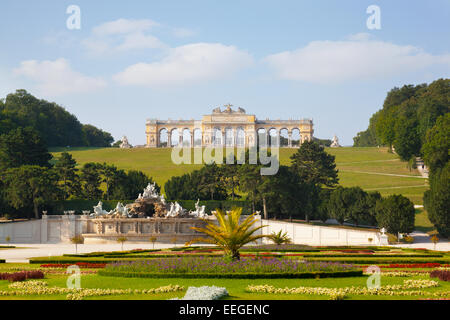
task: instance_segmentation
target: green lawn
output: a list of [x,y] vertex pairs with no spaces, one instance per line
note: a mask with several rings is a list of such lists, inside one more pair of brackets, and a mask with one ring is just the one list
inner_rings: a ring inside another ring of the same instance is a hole
[[[190,286],[214,286],[226,287],[230,295],[227,299],[252,300],[264,299],[277,300],[275,299],[286,300],[292,299],[299,300],[313,300],[318,299],[327,300],[328,296],[292,294],[279,294],[249,293],[244,290],[249,285],[262,285],[269,284],[276,287],[297,287],[301,286],[312,287],[325,287],[330,288],[349,287],[353,286],[360,287],[366,287],[367,277],[332,278],[322,279],[260,279],[256,280],[246,279],[156,279],[134,278],[104,277],[96,275],[82,275],[81,278],[81,288],[147,289],[170,285],[180,285],[186,288]],[[87,297],[84,299],[164,299],[168,299],[176,297],[180,298],[184,296],[185,290],[180,292],[159,294],[125,295],[94,297]],[[405,279],[429,279],[428,275],[423,276],[403,277],[381,277],[381,286],[397,284],[402,284]],[[49,286],[66,287],[67,275],[47,275],[45,280]],[[424,298],[419,296],[353,296],[349,295],[346,299],[413,299]],[[0,299],[65,299],[65,295],[52,295],[50,296],[2,296]],[[450,282],[439,281],[440,286],[435,288],[421,289],[429,292],[450,290]],[[0,281],[0,291],[8,290],[9,281]]]
[[[339,171],[340,184],[344,186],[360,186],[364,189],[370,191],[378,190],[382,195],[397,194],[403,194],[408,197],[416,204],[422,204],[423,192],[428,189],[427,179],[421,178],[417,170],[409,170],[406,163],[399,160],[397,155],[388,153],[386,148],[361,148],[346,147],[342,148],[326,148],[327,152],[336,156],[336,161]],[[118,167],[127,170],[134,169],[144,171],[154,178],[157,183],[163,187],[165,182],[171,177],[181,175],[200,168],[200,165],[189,164],[174,165],[171,160],[171,149],[167,148],[149,149],[143,148],[129,149],[107,148],[60,148],[51,150],[56,158],[61,152],[66,151],[72,153],[77,162],[81,165],[87,162],[105,162],[114,164]],[[290,157],[297,149],[280,148],[280,163],[286,165],[290,164]]]

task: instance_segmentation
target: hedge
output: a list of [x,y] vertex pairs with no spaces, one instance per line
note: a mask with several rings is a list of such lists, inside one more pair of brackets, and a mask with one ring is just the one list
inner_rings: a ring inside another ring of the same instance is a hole
[[7,262],[3,259],[0,259],[0,263],[5,263]]
[[0,249],[6,249],[17,248],[14,246],[8,246],[10,245],[6,246],[0,245]]
[[433,263],[450,264],[450,258],[400,258],[375,258],[377,257],[369,258],[359,258],[355,257],[347,258],[329,258],[323,257],[325,258],[308,258],[304,260],[311,261],[322,261],[335,262],[355,264],[380,264],[401,263],[405,264],[414,263]]
[[328,272],[322,272],[320,271],[316,272],[294,273],[155,273],[133,272],[128,272],[110,271],[103,269],[98,271],[98,275],[104,276],[138,278],[216,278],[239,279],[260,279],[269,278],[273,279],[282,278],[330,278],[363,276],[363,271],[350,271]]
[[354,257],[369,258],[426,258],[426,257],[430,258],[434,258],[443,257],[443,255],[441,254],[418,254],[414,255],[394,254],[325,254],[309,254],[307,253],[303,255],[304,258],[315,257],[324,258],[331,257],[356,258]]

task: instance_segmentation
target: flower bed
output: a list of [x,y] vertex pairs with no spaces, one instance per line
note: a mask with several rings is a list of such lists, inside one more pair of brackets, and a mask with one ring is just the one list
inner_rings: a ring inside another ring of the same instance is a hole
[[157,288],[143,289],[144,290],[136,289],[102,289],[80,288],[78,289],[74,288],[52,287],[48,287],[47,283],[43,281],[28,281],[26,282],[9,284],[9,289],[13,289],[6,291],[0,291],[0,296],[16,296],[39,295],[56,295],[65,294],[67,300],[81,300],[85,297],[94,296],[120,295],[141,294],[155,294],[175,292],[184,290],[184,287],[177,285],[170,285]]
[[[420,269],[427,268],[431,268],[446,267],[450,266],[449,264],[431,263],[418,263],[414,264],[396,264],[382,265],[377,267],[384,268],[402,268],[406,269],[415,268],[422,268]],[[367,266],[361,266],[364,268],[369,267]]]
[[430,277],[435,278],[437,278],[442,281],[450,281],[450,271],[442,270],[435,270],[430,273]]
[[92,263],[82,262],[78,262],[74,264],[58,264],[54,263],[48,264],[43,264],[39,267],[44,268],[66,268],[70,266],[75,265],[81,268],[104,268],[106,265],[106,263]]
[[382,286],[377,289],[369,289],[365,287],[324,288],[318,287],[277,288],[270,285],[258,285],[254,286],[250,285],[246,288],[246,292],[257,293],[284,294],[322,295],[328,295],[332,299],[343,299],[347,294],[356,295],[376,295],[399,296],[418,296],[429,295],[435,297],[450,297],[450,291],[438,291],[430,292],[414,289],[423,289],[436,287],[440,286],[438,282],[431,280],[405,280],[402,285],[392,285]]
[[176,258],[153,259],[130,262],[120,262],[106,265],[106,268],[100,271],[99,275],[134,277],[204,277],[242,278],[291,277],[303,277],[340,276],[357,276],[363,273],[352,265],[345,265],[337,263],[321,262],[303,262],[298,260],[288,259],[279,259],[268,257],[266,259],[244,258],[238,261],[227,261],[222,258],[212,257],[180,257]]
[[43,279],[45,274],[41,271],[37,270],[32,270],[34,271],[23,271],[12,273],[0,273],[0,280],[7,280],[11,282],[23,281],[29,279]]

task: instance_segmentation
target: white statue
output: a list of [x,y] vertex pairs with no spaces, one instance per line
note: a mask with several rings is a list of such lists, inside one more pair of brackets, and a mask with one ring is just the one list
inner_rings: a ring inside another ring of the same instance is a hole
[[94,211],[94,213],[90,215],[93,216],[100,216],[109,214],[109,212],[105,210],[103,210],[102,205],[103,205],[102,201],[98,201],[100,202],[95,206],[93,207]]
[[332,142],[330,146],[331,147],[335,148],[340,147],[342,146],[339,143],[338,139],[336,135],[334,135]]
[[121,145],[120,143],[120,148],[132,148],[132,146],[130,145],[126,136],[123,136],[122,141]]
[[199,198],[195,205],[195,211],[191,211],[189,214],[189,215],[194,217],[203,218],[207,216],[206,212],[205,211],[206,206],[204,206],[204,205],[200,207],[199,204]]

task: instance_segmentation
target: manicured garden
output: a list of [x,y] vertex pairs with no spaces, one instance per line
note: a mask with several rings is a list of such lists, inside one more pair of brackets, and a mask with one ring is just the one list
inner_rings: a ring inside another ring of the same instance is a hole
[[[190,289],[190,295],[206,294],[224,299],[297,299],[301,300],[336,299],[450,299],[450,266],[449,253],[415,249],[404,249],[385,247],[315,247],[292,245],[266,245],[255,247],[243,247],[240,260],[232,260],[223,257],[222,249],[215,247],[179,247],[163,250],[135,250],[37,258],[31,264],[17,264],[5,263],[0,265],[0,273],[5,280],[0,280],[0,299],[165,299],[184,298],[190,286],[200,289]],[[76,263],[80,269],[81,289],[67,289],[67,268]],[[369,289],[366,284],[370,273],[368,267],[373,265],[380,267],[381,283],[379,289]],[[8,274],[22,274],[17,276],[18,281],[8,279]],[[34,274],[35,278],[23,278],[24,274]],[[201,286],[216,286],[209,289]]]

